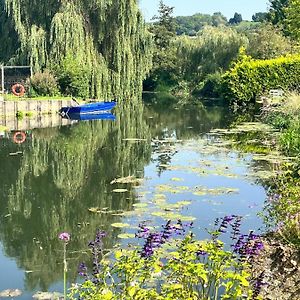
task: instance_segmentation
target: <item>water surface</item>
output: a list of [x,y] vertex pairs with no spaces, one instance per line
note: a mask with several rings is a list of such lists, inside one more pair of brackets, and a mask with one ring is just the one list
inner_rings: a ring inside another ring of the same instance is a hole
[[[10,136],[0,138],[0,263],[2,271],[0,277],[0,291],[9,288],[18,288],[25,292],[19,299],[30,299],[33,293],[39,290],[62,291],[62,245],[57,237],[59,232],[66,231],[72,233],[72,240],[68,247],[70,283],[76,281],[78,263],[87,259],[87,242],[92,239],[97,228],[107,231],[104,247],[111,248],[114,244],[127,242],[117,236],[123,233],[134,233],[139,223],[146,220],[155,226],[163,224],[169,218],[182,218],[187,221],[194,221],[194,230],[200,239],[208,236],[204,229],[210,227],[215,218],[230,214],[244,215],[243,230],[259,230],[263,224],[256,214],[261,210],[266,193],[261,183],[255,176],[255,167],[257,163],[252,160],[252,155],[228,148],[222,138],[208,133],[215,128],[228,128],[236,118],[225,106],[204,106],[186,107],[151,104],[146,104],[120,106],[115,110],[116,121],[104,120],[75,123],[69,126],[32,130],[23,144],[14,144]],[[111,180],[129,175],[144,179],[140,186],[124,184],[111,184]],[[122,229],[112,227],[111,223],[127,223],[131,227]],[[113,190],[127,189],[127,192],[118,193]],[[91,213],[91,207],[103,213]]]

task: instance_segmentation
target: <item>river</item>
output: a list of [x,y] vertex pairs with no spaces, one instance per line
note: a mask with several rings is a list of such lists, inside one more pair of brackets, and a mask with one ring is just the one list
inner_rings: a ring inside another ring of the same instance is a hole
[[[24,293],[17,299],[30,299],[36,291],[62,291],[63,265],[62,243],[58,239],[58,233],[65,231],[71,233],[71,241],[68,246],[69,282],[76,282],[78,263],[87,259],[87,242],[93,238],[97,228],[106,231],[105,248],[112,248],[116,243],[125,244],[133,241],[132,237],[139,223],[146,220],[154,226],[160,226],[169,219],[181,219],[187,222],[194,221],[194,231],[199,238],[207,238],[206,228],[211,228],[216,218],[231,214],[243,216],[243,231],[254,230],[259,232],[263,225],[257,214],[262,208],[266,193],[261,180],[255,175],[259,162],[253,159],[253,155],[227,146],[226,139],[210,133],[214,128],[226,129],[239,117],[223,105],[203,106],[169,106],[167,102],[157,104],[149,101],[135,105],[120,105],[114,112],[116,120],[101,120],[75,123],[67,126],[32,130],[28,132],[26,141],[21,144],[14,143],[10,135],[0,138],[0,291],[6,289],[20,289]],[[139,179],[136,184],[111,183],[115,179],[130,176]]]

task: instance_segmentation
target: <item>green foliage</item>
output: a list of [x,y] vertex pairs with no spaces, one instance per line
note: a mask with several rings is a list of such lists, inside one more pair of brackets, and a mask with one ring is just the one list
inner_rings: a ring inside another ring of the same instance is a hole
[[[206,26],[199,34],[196,38],[183,37],[177,38],[178,57],[182,59],[180,69],[184,79],[190,82],[193,87],[199,90],[204,85],[203,82],[208,74],[213,74],[222,72],[228,68],[232,61],[237,57],[240,47],[247,44],[247,39],[245,36],[238,34],[234,29],[223,26],[216,27]],[[210,78],[207,84],[211,84]]]
[[176,53],[176,49],[174,46],[173,39],[175,36],[175,24],[173,16],[172,16],[174,8],[166,5],[160,0],[159,9],[159,15],[152,19],[157,20],[149,29],[153,36],[155,47],[153,54],[153,67],[149,76],[144,83],[144,89],[149,90],[168,90],[177,83],[178,70]]
[[[147,30],[136,0],[99,0],[95,1],[91,0],[66,1],[54,0],[46,1],[38,0],[33,2],[29,0],[2,0],[0,4],[0,60],[7,64],[14,64],[31,65],[36,73],[46,68],[53,69],[54,65],[62,63],[67,55],[76,56],[76,64],[83,66],[88,70],[89,82],[89,97],[106,98],[118,97],[120,100],[141,93],[142,89],[142,82],[151,67],[152,47],[152,38]],[[79,91],[78,87],[73,87],[73,91]],[[86,88],[79,93],[86,94]]]
[[252,60],[248,58],[246,59],[240,60],[227,72],[223,75],[222,92],[225,98],[232,101],[247,102],[255,99],[264,93],[268,93],[269,89],[275,89],[294,90],[299,89],[300,83],[300,55],[287,55],[289,56],[266,60]]
[[268,15],[268,19],[275,25],[277,24],[281,24],[282,22],[285,18],[285,13],[284,11],[287,6],[288,5],[290,0],[269,0],[270,4],[270,10]]
[[19,120],[23,120],[24,118],[24,112],[22,111],[17,111],[16,116],[17,119]]
[[128,300],[135,299],[146,300],[201,299],[205,300],[212,299],[252,299],[253,293],[250,282],[252,277],[246,270],[250,265],[242,259],[238,259],[231,251],[225,250],[224,244],[218,240],[204,241],[197,241],[191,233],[181,240],[173,240],[155,250],[154,254],[149,257],[142,257],[140,248],[123,249],[114,251],[115,260],[110,262],[105,258],[100,262],[101,270],[96,276],[97,282],[89,279],[82,284],[71,289],[70,300],[78,297],[89,300],[102,299]]
[[242,15],[236,12],[234,15],[234,17],[229,19],[229,24],[233,25],[241,23],[243,21],[242,16]]
[[270,183],[271,187],[268,200],[265,205],[266,221],[268,225],[275,227],[275,234],[277,237],[282,239],[286,242],[295,246],[300,250],[300,226],[299,228],[300,217],[299,213],[300,209],[299,198],[300,190],[299,179],[300,171],[299,161],[292,165],[288,163],[283,169],[282,175],[278,176],[274,181]]
[[285,18],[283,22],[285,26],[287,32],[291,37],[300,42],[300,29],[299,31],[300,25],[300,0],[290,0],[287,7],[284,10]]
[[81,65],[80,61],[75,56],[69,55],[62,60],[61,64],[56,72],[58,78],[59,86],[60,84],[60,89],[64,95],[69,95],[78,96],[83,98],[87,98],[89,94],[90,80],[89,71],[86,67]]
[[212,15],[198,13],[191,16],[178,16],[175,18],[176,24],[176,31],[177,35],[185,35],[194,36],[201,30],[206,26],[209,25],[214,26],[227,25],[227,18],[219,12],[217,12]]
[[264,12],[257,12],[259,13],[255,13],[252,17],[252,20],[255,22],[263,22],[267,21],[268,13]]
[[55,76],[48,70],[44,70],[43,72],[38,72],[33,75],[30,79],[30,83],[31,89],[33,89],[32,93],[39,96],[55,96],[59,93],[57,80]]
[[292,53],[293,49],[293,44],[290,39],[284,36],[281,31],[276,28],[270,24],[267,23],[262,26],[248,34],[249,44],[247,49],[247,53],[256,59],[267,59],[279,57],[279,56],[289,54],[287,53]]
[[209,98],[215,98],[219,97],[220,93],[220,88],[222,79],[221,74],[222,73],[213,73],[215,74],[210,74],[206,77],[204,81],[200,86],[200,88],[198,92],[196,90],[195,92],[200,94],[201,96]]

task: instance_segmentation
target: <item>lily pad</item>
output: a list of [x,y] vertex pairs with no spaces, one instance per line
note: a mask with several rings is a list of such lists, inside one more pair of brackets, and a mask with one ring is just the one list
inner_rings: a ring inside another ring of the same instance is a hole
[[144,207],[147,207],[149,205],[146,203],[136,203],[132,205],[135,207],[142,208]]
[[136,178],[135,176],[126,176],[128,177],[117,178],[111,181],[110,184],[120,183],[121,184],[132,184],[137,185],[142,184],[140,183],[144,180],[140,178]]
[[123,239],[130,239],[135,237],[135,234],[123,233],[124,234],[120,234],[119,233],[118,238]]
[[131,227],[131,225],[126,223],[112,223],[111,225],[112,227],[121,228]]
[[128,191],[127,189],[114,189],[113,192],[118,193],[124,193]]

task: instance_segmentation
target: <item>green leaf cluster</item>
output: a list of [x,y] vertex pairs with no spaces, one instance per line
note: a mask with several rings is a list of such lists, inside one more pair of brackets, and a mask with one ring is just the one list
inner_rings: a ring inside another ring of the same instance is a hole
[[300,83],[300,55],[298,54],[266,60],[253,60],[249,57],[243,58],[236,62],[232,68],[223,75],[222,84],[222,92],[224,97],[230,101],[245,102],[254,101],[259,96],[269,92],[272,89],[295,90],[299,89]]
[[252,299],[253,293],[251,286],[251,275],[247,272],[248,264],[237,258],[231,251],[225,250],[224,244],[218,240],[202,241],[196,240],[191,233],[180,240],[172,240],[156,250],[152,256],[146,258],[142,257],[139,248],[114,250],[114,260],[110,262],[102,261],[102,270],[97,276],[97,282],[90,280],[71,289],[70,299],[77,299],[78,295],[82,299],[101,299],[128,300],[134,299],[147,300],[200,299],[206,300],[213,299]]

